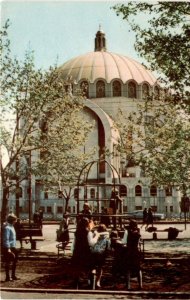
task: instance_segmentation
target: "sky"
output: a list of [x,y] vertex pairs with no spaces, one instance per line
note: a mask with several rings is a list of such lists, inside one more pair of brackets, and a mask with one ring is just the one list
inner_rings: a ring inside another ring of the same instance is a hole
[[[11,43],[11,47],[12,55],[22,60],[27,50],[33,50],[34,54],[35,64],[37,68],[45,69],[56,64],[61,65],[70,59],[82,54],[89,52],[94,51],[94,40],[96,32],[99,30],[99,24],[106,35],[107,45],[108,51],[128,56],[141,62],[143,61],[138,56],[134,49],[135,35],[130,29],[129,24],[121,16],[117,16],[115,12],[111,7],[120,2],[116,1],[33,1],[17,1],[1,0],[1,27],[7,19],[10,19],[9,36]],[[146,20],[142,19],[142,23]]]

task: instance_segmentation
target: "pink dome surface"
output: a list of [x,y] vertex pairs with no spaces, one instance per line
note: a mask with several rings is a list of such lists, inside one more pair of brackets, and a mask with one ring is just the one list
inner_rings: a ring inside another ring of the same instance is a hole
[[68,61],[57,69],[60,73],[61,77],[65,80],[70,76],[78,83],[80,81],[86,79],[92,83],[99,79],[104,79],[108,83],[115,79],[118,79],[125,83],[130,80],[134,80],[139,84],[143,82],[146,82],[153,86],[156,82],[156,77],[148,70],[143,66],[135,60],[128,57],[110,52],[104,51],[97,51],[95,52],[90,52],[86,54],[78,56]]

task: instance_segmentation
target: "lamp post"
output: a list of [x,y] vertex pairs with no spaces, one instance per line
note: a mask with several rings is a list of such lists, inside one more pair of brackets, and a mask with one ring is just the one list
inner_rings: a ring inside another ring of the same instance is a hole
[[29,219],[29,225],[31,225],[32,213],[32,202],[31,204],[32,200],[32,184],[31,180],[32,182],[31,169],[31,150],[29,150],[26,156],[27,161],[28,173],[28,203]]

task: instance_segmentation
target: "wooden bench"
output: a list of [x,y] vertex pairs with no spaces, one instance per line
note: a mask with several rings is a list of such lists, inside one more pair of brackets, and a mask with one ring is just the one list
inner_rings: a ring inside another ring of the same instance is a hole
[[56,245],[57,251],[58,249],[58,254],[57,254],[58,256],[58,260],[59,258],[61,253],[63,253],[65,256],[65,251],[67,250],[71,250],[71,244],[72,242],[70,241],[68,242],[60,242]]
[[24,225],[19,231],[19,239],[26,240],[24,241],[29,241],[31,244],[31,248],[32,250],[36,250],[36,242],[38,241],[42,241],[44,240],[43,236],[42,229],[36,226]]
[[153,237],[152,237],[155,241],[157,238],[157,232],[164,232],[168,233],[168,240],[175,240],[177,237],[179,232],[183,232],[183,230],[180,230],[176,228],[172,227],[171,227],[164,229],[160,230],[155,227],[149,227],[146,231],[150,232],[148,233],[153,233]]

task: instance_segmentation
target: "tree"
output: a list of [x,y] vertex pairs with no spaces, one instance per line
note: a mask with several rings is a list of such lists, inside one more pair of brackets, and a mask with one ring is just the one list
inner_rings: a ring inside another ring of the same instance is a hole
[[[127,4],[119,4],[114,6],[114,9],[118,15],[122,15],[125,20],[130,24],[132,29],[136,34],[135,48],[140,55],[146,59],[150,68],[155,71],[160,72],[161,80],[173,90],[173,101],[182,103],[183,107],[188,109],[190,113],[190,72],[189,74],[190,64],[189,54],[190,48],[190,2],[178,2],[162,1],[160,2],[130,2]],[[145,14],[147,21],[143,28],[143,23],[138,21],[142,19]]]
[[[151,178],[151,183],[160,186],[169,186],[167,187],[177,186],[184,192],[190,188],[190,155],[190,127],[189,116],[176,105],[159,100],[160,101],[152,101],[148,100],[139,106],[137,110],[126,117],[120,113],[117,124],[121,134],[120,151],[126,158],[129,163],[131,162],[135,165],[139,165],[144,172],[144,176]],[[129,143],[129,134],[131,137],[131,146]]]
[[0,32],[0,45],[1,55],[0,60],[1,66],[1,133],[0,137],[1,149],[6,149],[8,154],[8,159],[5,165],[1,159],[2,204],[2,221],[4,221],[8,210],[8,201],[10,192],[19,192],[18,187],[23,180],[28,180],[32,174],[42,176],[42,179],[49,176],[48,181],[56,183],[57,177],[53,180],[55,174],[60,174],[62,182],[67,183],[69,180],[67,173],[71,174],[70,180],[77,165],[71,164],[71,161],[81,160],[78,166],[86,159],[84,155],[80,157],[77,153],[77,149],[83,146],[88,134],[92,127],[80,115],[84,104],[83,98],[79,93],[74,96],[65,91],[65,84],[60,77],[56,67],[50,67],[47,71],[35,70],[34,63],[33,53],[26,53],[25,60],[21,62],[11,57],[10,42],[8,35],[9,22],[7,21]]
[[[126,147],[121,146],[122,151],[131,159],[140,165],[151,180],[159,185],[178,185],[185,192],[190,186],[190,158],[189,154],[190,144],[189,128],[190,114],[190,75],[189,71],[190,67],[189,51],[190,47],[190,32],[189,27],[190,3],[186,2],[167,2],[129,2],[127,5],[123,4],[114,5],[114,9],[118,15],[122,15],[123,19],[127,20],[136,34],[135,48],[141,56],[145,58],[147,62],[147,66],[161,75],[157,83],[160,85],[164,84],[167,93],[160,93],[155,102],[155,95],[149,95],[145,100],[144,105],[139,107],[138,112],[128,116],[126,128],[120,122],[120,127],[122,134],[123,146],[126,142],[127,132],[132,135],[134,146],[126,149]],[[141,21],[145,14],[148,21],[143,26]]]

